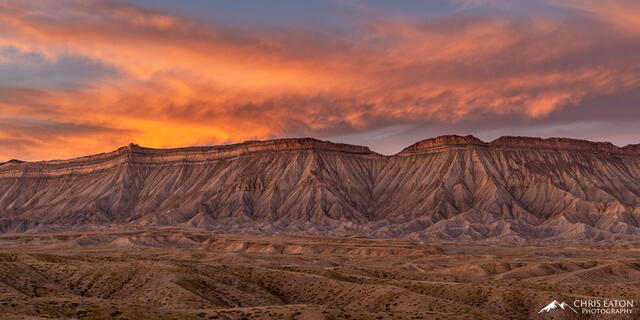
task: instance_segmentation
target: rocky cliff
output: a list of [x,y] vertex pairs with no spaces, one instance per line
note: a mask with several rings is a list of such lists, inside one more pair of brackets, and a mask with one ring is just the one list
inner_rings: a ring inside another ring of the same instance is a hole
[[485,240],[514,242],[573,240],[604,241],[635,241],[640,239],[640,149],[635,145],[619,148],[611,144],[558,138],[503,137],[488,143],[471,136],[443,136],[421,141],[392,156],[379,155],[365,147],[339,144],[311,139],[285,139],[247,142],[233,145],[171,149],[152,149],[129,145],[113,152],[67,160],[0,163],[0,232],[41,232],[111,228],[118,229],[160,225],[177,225],[246,233],[330,234],[363,233],[371,236],[408,238],[418,240]]

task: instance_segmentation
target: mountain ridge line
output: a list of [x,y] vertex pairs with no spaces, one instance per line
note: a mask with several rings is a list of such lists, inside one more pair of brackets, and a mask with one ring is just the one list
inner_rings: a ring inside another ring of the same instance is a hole
[[109,160],[123,155],[135,153],[156,156],[182,153],[196,155],[200,153],[211,153],[217,156],[209,159],[233,157],[255,152],[270,151],[320,150],[342,152],[388,158],[407,155],[414,153],[437,152],[439,148],[456,147],[485,147],[497,149],[544,149],[570,151],[602,152],[614,154],[629,155],[640,155],[640,144],[629,144],[623,147],[619,147],[609,142],[597,142],[579,139],[553,137],[545,138],[522,136],[502,136],[490,142],[485,142],[471,135],[464,136],[454,135],[443,135],[433,138],[428,138],[417,142],[392,155],[386,155],[378,153],[365,146],[321,140],[309,137],[297,138],[283,138],[263,140],[248,140],[241,143],[206,146],[195,146],[172,148],[156,148],[142,147],[134,143],[118,148],[113,151],[65,159],[30,161],[23,161],[14,159],[0,163],[0,172],[4,167],[36,164],[37,165],[60,165],[83,161],[92,161]]

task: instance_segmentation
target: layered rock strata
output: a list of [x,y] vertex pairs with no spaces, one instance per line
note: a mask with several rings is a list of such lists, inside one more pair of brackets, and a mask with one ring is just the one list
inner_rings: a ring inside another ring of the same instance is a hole
[[380,155],[365,147],[334,143],[307,138],[252,141],[233,145],[171,149],[152,149],[131,145],[112,152],[68,160],[0,164],[0,232],[42,232],[172,225],[195,227],[241,233],[342,235],[355,233],[370,236],[446,241],[486,240],[511,242],[572,240],[591,241],[640,241],[640,149],[637,144],[620,148],[611,144],[559,138],[503,137],[487,143],[472,136],[443,136],[421,141],[392,156]]

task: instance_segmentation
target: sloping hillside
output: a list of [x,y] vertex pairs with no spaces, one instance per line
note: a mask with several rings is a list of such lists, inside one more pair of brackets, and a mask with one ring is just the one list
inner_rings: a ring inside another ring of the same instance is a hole
[[124,229],[139,226],[172,225],[189,226],[233,232],[271,234],[284,233],[336,235],[358,233],[381,237],[402,237],[418,240],[494,240],[498,241],[557,240],[634,240],[640,237],[640,152],[637,145],[619,148],[611,144],[559,138],[546,139],[519,137],[502,137],[488,144],[471,136],[443,136],[421,141],[392,156],[385,156],[372,152],[366,147],[332,143],[308,138],[252,141],[234,145],[172,149],[150,149],[132,145],[108,153],[67,160],[22,163],[14,161],[0,165],[0,232],[41,232],[98,229]]

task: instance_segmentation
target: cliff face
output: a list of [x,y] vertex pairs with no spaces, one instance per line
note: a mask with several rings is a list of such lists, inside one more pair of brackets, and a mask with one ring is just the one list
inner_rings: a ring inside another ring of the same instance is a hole
[[239,144],[205,147],[194,147],[170,149],[159,149],[143,148],[134,144],[122,147],[112,152],[88,156],[67,160],[57,160],[27,163],[19,166],[11,166],[11,164],[21,164],[23,161],[15,160],[0,164],[5,166],[0,169],[0,178],[13,177],[26,177],[30,176],[39,177],[43,175],[54,176],[89,173],[119,166],[123,164],[131,164],[148,167],[173,165],[177,163],[188,163],[192,164],[203,163],[238,157],[249,154],[258,154],[262,152],[295,151],[313,150],[339,152],[367,155],[376,155],[367,147],[335,143],[308,138],[300,139],[282,139],[262,141],[249,141]]
[[441,136],[434,138],[422,140],[406,148],[398,154],[401,155],[408,155],[413,154],[435,152],[449,150],[462,147],[479,146],[485,147],[488,144],[470,135],[464,136],[446,135],[448,136]]
[[489,145],[493,147],[505,147],[541,149],[549,149],[568,150],[594,152],[623,153],[636,153],[632,146],[627,146],[627,148],[620,148],[608,142],[594,142],[583,140],[564,138],[551,138],[545,139],[539,138],[504,136],[492,141]]
[[394,156],[378,155],[367,148],[308,139],[283,139],[223,146],[159,150],[130,145],[108,153],[69,160],[0,164],[0,232],[36,232],[162,225],[180,225],[224,230],[228,232],[330,234],[358,232],[373,236],[402,237],[419,240],[494,240],[498,241],[587,240],[598,241],[637,240],[640,236],[640,150],[635,146],[620,148],[607,143],[595,143],[581,140],[504,137],[488,143],[471,136],[445,136],[418,142]]

